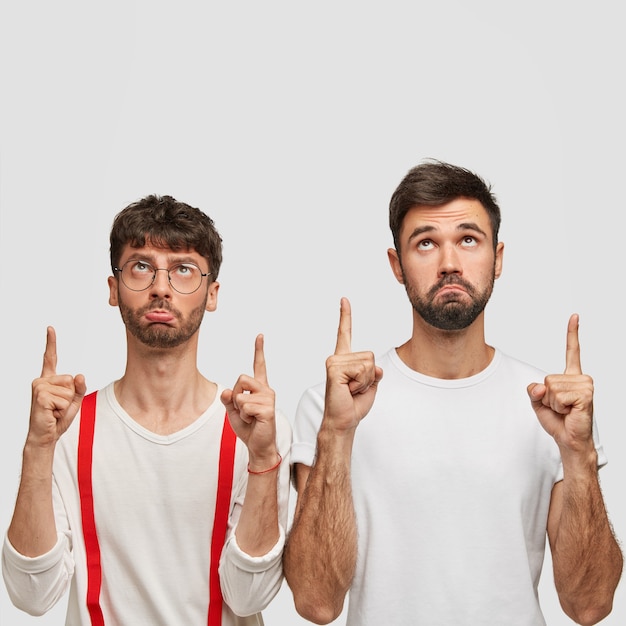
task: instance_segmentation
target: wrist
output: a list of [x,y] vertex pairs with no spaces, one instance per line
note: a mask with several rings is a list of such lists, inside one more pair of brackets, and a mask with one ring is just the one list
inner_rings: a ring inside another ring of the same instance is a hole
[[283,460],[275,445],[261,453],[248,450],[248,474],[264,474],[278,468]]
[[326,456],[338,459],[343,458],[349,461],[351,458],[355,433],[357,432],[355,428],[347,430],[343,429],[336,429],[322,425],[318,433],[317,440],[317,456]]
[[591,450],[583,452],[560,448],[564,475],[580,479],[587,477],[596,477],[598,469],[598,455],[594,446]]
[[53,432],[47,429],[34,428],[30,428],[27,434],[24,449],[33,450],[39,454],[47,450],[54,451],[58,439]]
[[282,456],[276,449],[273,454],[261,456],[250,456],[247,468],[248,474],[258,475],[271,473],[279,468],[282,462]]
[[47,482],[51,479],[52,473],[55,447],[49,445],[43,446],[37,445],[27,441],[23,449],[22,458],[22,476],[27,476],[31,479]]

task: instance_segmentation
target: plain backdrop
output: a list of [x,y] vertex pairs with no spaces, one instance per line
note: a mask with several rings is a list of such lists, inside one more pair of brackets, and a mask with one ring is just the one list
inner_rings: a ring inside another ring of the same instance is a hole
[[[626,538],[624,401],[624,184],[626,168],[623,77],[626,48],[619,1],[528,0],[522,4],[492,0],[389,1],[166,2],[162,0],[6,2],[0,8],[0,171],[2,408],[0,527],[8,527],[18,483],[22,446],[27,430],[31,382],[40,372],[47,324],[57,327],[60,372],[85,374],[90,390],[121,376],[125,360],[124,330],[117,310],[108,305],[108,233],[115,213],[148,193],[170,194],[211,214],[225,241],[218,311],[204,317],[198,365],[209,378],[231,385],[241,372],[251,373],[254,337],[264,332],[269,376],[281,408],[292,419],[301,392],[324,377],[324,361],[334,348],[340,296],[350,297],[353,309],[353,349],[381,352],[406,340],[410,331],[410,311],[403,288],[393,279],[385,254],[392,241],[386,221],[389,196],[409,168],[430,157],[472,168],[490,182],[503,210],[504,271],[487,310],[487,341],[550,372],[564,370],[566,324],[570,313],[579,312],[583,368],[594,377],[596,417],[609,462],[600,475],[609,513],[618,537]],[[32,618],[14,608],[0,585],[1,626],[63,624],[64,601],[45,617]],[[571,625],[557,604],[548,555],[539,592],[549,626]],[[264,615],[268,626],[300,625],[287,584]],[[626,592],[621,584],[607,626],[626,624]]]

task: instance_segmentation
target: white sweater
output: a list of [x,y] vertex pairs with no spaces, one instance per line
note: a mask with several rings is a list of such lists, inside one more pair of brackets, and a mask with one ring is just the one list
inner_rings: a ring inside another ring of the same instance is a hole
[[[208,613],[210,546],[214,516],[220,441],[226,411],[219,399],[223,387],[219,386],[214,403],[192,425],[171,435],[159,436],[143,428],[128,415],[116,401],[112,383],[98,393],[92,471],[95,518],[102,559],[102,586],[100,601],[106,626],[206,626]],[[57,444],[54,463],[53,497],[59,542],[49,553],[31,559],[16,552],[5,537],[3,549],[3,573],[9,594],[15,605],[34,616],[45,613],[70,589],[66,626],[90,625],[86,604],[86,560],[76,473],[79,415]],[[237,547],[234,532],[247,488],[247,447],[237,439],[228,533],[220,564],[220,577],[224,601],[222,626],[263,624],[260,612],[277,593],[283,580],[281,559],[288,513],[290,424],[284,415],[277,412],[277,443],[284,460],[279,471],[279,510],[281,537],[272,550],[263,557],[250,557]]]

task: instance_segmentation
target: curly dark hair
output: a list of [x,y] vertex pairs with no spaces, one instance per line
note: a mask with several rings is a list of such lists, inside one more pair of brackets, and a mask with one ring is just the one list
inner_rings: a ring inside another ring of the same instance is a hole
[[217,279],[222,260],[222,240],[214,224],[213,220],[199,209],[178,201],[169,195],[161,196],[152,194],[145,197],[129,205],[117,214],[114,220],[110,235],[110,255],[112,271],[118,266],[123,248],[127,243],[134,247],[143,247],[146,243],[175,250],[194,250],[207,259],[212,280]]

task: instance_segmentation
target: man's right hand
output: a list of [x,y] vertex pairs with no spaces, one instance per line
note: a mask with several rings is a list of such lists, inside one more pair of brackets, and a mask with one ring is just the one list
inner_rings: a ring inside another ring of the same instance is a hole
[[352,321],[350,303],[347,298],[342,298],[340,305],[340,316],[335,353],[326,360],[326,370],[327,374],[324,419],[324,426],[339,431],[347,431],[356,428],[362,419],[369,411],[373,403],[378,385],[383,375],[382,369],[375,364],[373,352],[351,352],[351,343]]
[[86,385],[84,376],[79,374],[74,377],[70,375],[56,375],[57,359],[56,336],[54,328],[50,326],[47,330],[47,337],[41,376],[32,382],[32,398],[28,439],[30,443],[43,446],[54,445],[59,438],[68,428],[77,414],[81,406],[82,400],[86,392]]

